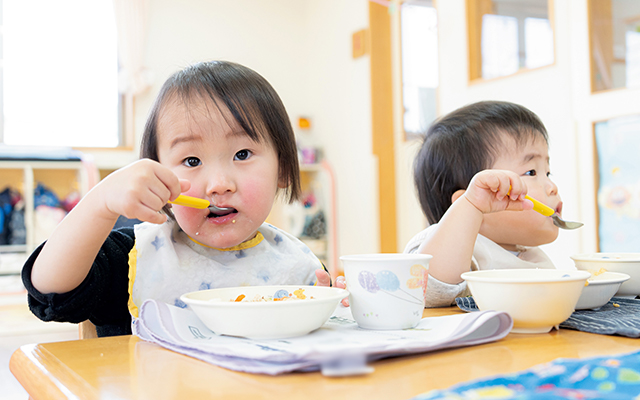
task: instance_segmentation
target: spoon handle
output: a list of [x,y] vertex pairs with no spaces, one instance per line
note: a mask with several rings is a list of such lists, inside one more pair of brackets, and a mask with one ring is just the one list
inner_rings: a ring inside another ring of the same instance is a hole
[[545,216],[550,216],[554,214],[555,212],[552,208],[531,197],[527,195],[526,194],[525,198],[533,202],[534,205],[533,210],[536,211]]
[[180,195],[173,201],[169,201],[169,203],[184,206],[200,209],[205,209],[210,206],[210,202],[207,200],[193,197],[184,195]]

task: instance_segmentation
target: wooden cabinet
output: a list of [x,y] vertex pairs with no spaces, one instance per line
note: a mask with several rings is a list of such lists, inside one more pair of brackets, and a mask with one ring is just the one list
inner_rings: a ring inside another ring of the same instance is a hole
[[55,193],[61,200],[73,192],[77,192],[82,197],[88,190],[88,178],[86,170],[80,158],[73,156],[69,156],[46,159],[37,159],[29,157],[3,157],[0,152],[0,191],[4,191],[8,187],[18,191],[24,202],[24,222],[26,233],[23,243],[0,245],[0,274],[12,274],[19,273],[26,258],[40,243],[40,238],[36,231],[35,225],[36,221],[35,214],[34,189],[38,183],[42,183]]

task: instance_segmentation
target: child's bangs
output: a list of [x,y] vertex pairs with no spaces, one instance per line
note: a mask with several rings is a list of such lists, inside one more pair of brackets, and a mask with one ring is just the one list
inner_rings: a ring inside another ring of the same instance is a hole
[[204,104],[210,117],[212,114],[210,107],[215,107],[216,111],[215,113],[221,115],[226,121],[229,126],[239,126],[244,133],[254,141],[260,143],[266,140],[268,143],[270,138],[260,113],[255,104],[255,100],[248,96],[242,100],[236,96],[231,96],[227,94],[225,98],[220,97],[220,94],[210,88],[190,88],[189,90],[180,94],[180,99],[189,110],[189,105],[195,103],[200,105]]
[[518,151],[528,146],[541,139],[548,143],[546,132],[541,132],[531,127],[526,126],[514,129],[501,129],[500,138],[494,142],[495,144],[493,151],[495,156],[506,149],[509,151]]

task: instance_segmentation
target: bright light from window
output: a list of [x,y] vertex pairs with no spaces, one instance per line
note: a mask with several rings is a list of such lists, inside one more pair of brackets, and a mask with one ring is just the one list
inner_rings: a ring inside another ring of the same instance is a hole
[[436,117],[437,110],[436,99],[436,92],[438,85],[438,54],[437,13],[435,8],[425,5],[404,3],[401,9],[402,66],[404,121],[404,130],[408,133],[424,133]]
[[19,145],[93,147],[116,147],[119,141],[118,94],[117,90],[118,76],[115,17],[112,0],[5,0],[3,5],[4,59],[3,89],[4,93],[4,144]]
[[519,67],[518,24],[517,18],[499,15],[485,14],[482,19],[482,77],[485,79],[490,79],[502,76],[510,75],[518,71]]
[[552,64],[554,60],[553,31],[549,19],[535,18],[526,18],[524,22],[524,32],[525,40],[526,60],[525,64],[527,68],[536,68]]

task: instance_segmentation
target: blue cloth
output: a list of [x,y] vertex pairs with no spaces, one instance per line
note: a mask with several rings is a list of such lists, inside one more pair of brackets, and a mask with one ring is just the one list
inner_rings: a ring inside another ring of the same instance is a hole
[[[617,297],[613,297],[607,304],[597,310],[583,310],[575,311],[567,320],[560,324],[560,328],[567,328],[591,333],[611,335],[617,335],[635,338],[640,337],[640,300]],[[478,311],[478,307],[472,297],[466,297],[462,298],[456,298],[456,303],[461,310],[468,311]]]
[[414,397],[414,400],[449,399],[453,400],[472,399],[543,399],[548,400],[559,399],[604,399],[619,400],[636,399],[640,391],[640,351],[623,355],[581,359],[558,359],[548,363],[536,366],[518,373],[503,375],[472,381],[457,385],[445,390],[436,390]]

